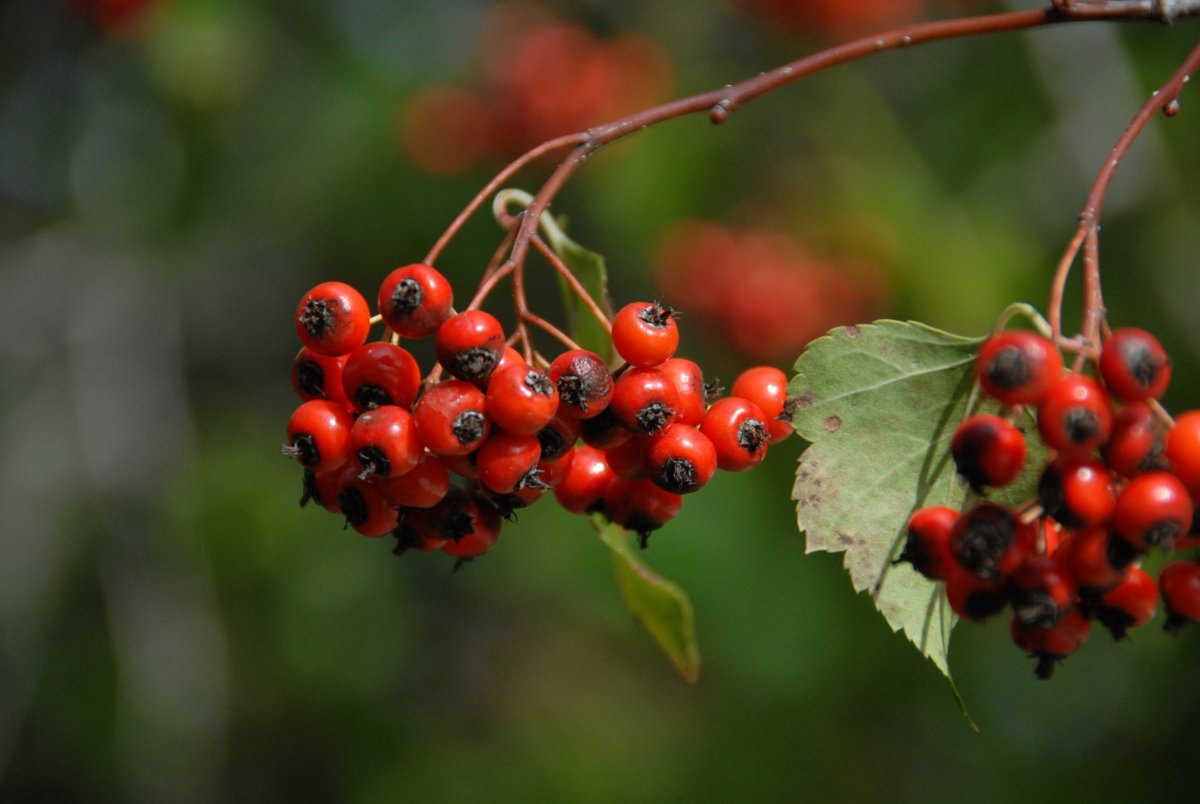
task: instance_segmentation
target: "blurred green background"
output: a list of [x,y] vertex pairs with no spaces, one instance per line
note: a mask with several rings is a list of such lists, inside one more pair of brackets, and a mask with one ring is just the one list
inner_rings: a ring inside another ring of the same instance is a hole
[[[443,554],[391,557],[390,540],[364,540],[328,515],[298,508],[300,472],[277,452],[294,399],[287,376],[297,344],[290,318],[301,293],[321,279],[347,280],[369,295],[392,267],[417,260],[503,159],[501,145],[466,166],[426,171],[402,143],[411,99],[433,85],[496,93],[496,17],[513,7],[479,0],[164,0],[154,3],[5,0],[0,5],[0,619],[0,799],[7,801],[969,801],[1172,800],[1193,790],[1200,628],[1169,640],[1155,624],[1116,646],[1101,632],[1049,682],[1038,682],[1001,622],[957,629],[950,664],[981,733],[970,732],[937,672],[853,593],[837,556],[805,554],[788,495],[800,443],[781,444],[755,473],[720,476],[653,539],[646,561],[692,593],[705,665],[699,684],[686,687],[621,605],[606,551],[585,522],[545,503],[523,512],[493,551],[455,575]],[[660,125],[594,156],[556,204],[578,239],[608,256],[618,303],[654,295],[655,258],[665,232],[686,219],[785,232],[824,264],[868,267],[878,289],[863,314],[913,319],[977,335],[1014,299],[1044,305],[1050,275],[1097,169],[1129,117],[1197,40],[1200,24],[1078,25],[912,48],[825,73],[750,104],[717,128],[701,117]],[[1105,209],[1102,258],[1111,321],[1154,328],[1176,361],[1168,408],[1189,408],[1200,393],[1198,99],[1186,93],[1179,119],[1154,122],[1121,169]],[[736,81],[821,47],[830,29],[790,30],[724,0],[547,0],[532,11],[603,40],[634,33],[658,47],[657,100]],[[727,381],[751,361],[718,325],[685,316],[682,352]],[[439,263],[466,298],[502,233],[485,215],[474,220]],[[904,10],[931,16],[999,10],[1002,5],[947,1]],[[553,281],[534,272],[535,302],[556,317]],[[543,165],[517,182],[535,190]]]

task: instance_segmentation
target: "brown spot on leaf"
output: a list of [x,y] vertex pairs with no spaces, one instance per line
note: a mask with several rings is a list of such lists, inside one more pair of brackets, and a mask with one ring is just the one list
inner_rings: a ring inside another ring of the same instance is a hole
[[808,391],[794,398],[794,405],[795,409],[805,409],[811,407],[814,402],[812,392]]
[[840,545],[847,546],[853,546],[856,542],[852,537],[844,533],[838,533],[837,537],[837,541]]
[[833,415],[825,419],[824,424],[826,430],[831,433],[835,432],[840,428],[842,421],[839,416]]
[[847,338],[851,340],[857,340],[861,335],[861,328],[855,325],[850,325],[843,328]]

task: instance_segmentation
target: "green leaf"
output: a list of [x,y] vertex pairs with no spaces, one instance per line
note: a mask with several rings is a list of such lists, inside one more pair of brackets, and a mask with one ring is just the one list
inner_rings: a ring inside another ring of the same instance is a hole
[[[906,564],[891,564],[901,548],[906,520],[916,509],[933,504],[963,508],[973,494],[955,472],[948,443],[965,413],[974,380],[973,359],[982,339],[961,338],[914,322],[880,321],[873,324],[840,328],[811,343],[797,362],[788,395],[800,401],[792,419],[798,434],[811,443],[801,457],[793,492],[800,529],[806,533],[808,551],[845,552],[844,562],[856,591],[870,590],[876,606],[893,630],[901,631],[949,679],[948,652],[955,619],[939,583],[929,581]],[[1036,470],[1045,460],[1031,441],[1025,472],[1013,486],[988,494],[1001,503],[1018,503],[1035,495]],[[978,411],[996,411],[996,404],[987,401]]]
[[615,574],[622,596],[631,614],[649,632],[686,682],[693,683],[698,679],[700,670],[700,655],[695,633],[693,608],[689,597],[678,585],[659,576],[641,562],[632,545],[633,534],[596,516],[592,521],[603,542],[612,552]]
[[[549,246],[571,271],[600,307],[611,318],[611,305],[609,301],[607,271],[604,257],[583,247],[568,237],[559,226],[545,228]],[[612,345],[610,335],[563,277],[558,276],[568,323],[568,333],[580,346],[593,352],[607,363],[612,358]]]

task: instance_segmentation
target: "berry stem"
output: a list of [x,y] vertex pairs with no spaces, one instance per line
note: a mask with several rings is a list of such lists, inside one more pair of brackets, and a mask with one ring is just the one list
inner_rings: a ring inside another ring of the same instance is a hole
[[581,300],[607,333],[611,335],[612,327],[610,317],[581,283],[572,271],[558,256],[541,237],[535,235],[532,240],[534,246],[564,279],[572,290]]

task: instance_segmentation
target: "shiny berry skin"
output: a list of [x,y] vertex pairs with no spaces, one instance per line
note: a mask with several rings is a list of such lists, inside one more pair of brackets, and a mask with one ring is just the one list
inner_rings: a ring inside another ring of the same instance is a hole
[[416,361],[408,351],[389,342],[375,341],[360,346],[351,353],[343,366],[342,377],[343,389],[350,404],[358,411],[363,411],[384,405],[394,405],[404,408],[411,408],[421,384],[421,371]]
[[928,506],[915,511],[906,523],[906,539],[904,548],[896,562],[909,562],[918,573],[931,580],[944,580],[954,561],[949,552],[949,540],[952,529],[959,516],[958,510],[945,506]]
[[615,480],[616,476],[608,465],[603,452],[585,444],[575,447],[572,460],[564,476],[553,492],[556,499],[565,510],[578,514],[594,512],[601,505],[609,485]]
[[399,515],[397,510],[384,494],[382,488],[375,482],[362,480],[357,477],[351,477],[341,487],[338,494],[341,510],[346,519],[347,524],[362,535],[375,538],[385,535],[397,527]]
[[1151,409],[1143,403],[1135,402],[1123,406],[1116,414],[1109,438],[1100,451],[1104,461],[1113,472],[1122,477],[1130,477],[1150,470],[1166,468],[1164,437],[1159,423]]
[[766,417],[758,406],[748,400],[738,397],[727,397],[714,403],[705,414],[700,425],[700,432],[709,438],[716,451],[717,466],[723,471],[740,472],[756,466],[765,458],[770,439]]
[[1133,402],[1160,397],[1165,391],[1171,377],[1171,368],[1168,356],[1158,340],[1150,333],[1139,328],[1122,328],[1113,331],[1103,343],[1098,365],[1100,375],[1108,391],[1115,397],[1125,402]]
[[382,281],[378,295],[378,310],[388,328],[405,338],[423,338],[434,334],[445,320],[450,317],[453,304],[453,291],[449,282],[441,272],[431,266],[420,264],[411,264],[394,270]]
[[450,487],[450,478],[448,469],[439,457],[429,452],[424,452],[414,467],[409,471],[400,476],[387,478],[382,481],[384,493],[393,504],[400,507],[425,509],[435,506],[446,496]]
[[984,391],[990,396],[1007,405],[1038,404],[1063,373],[1063,362],[1060,354],[1049,340],[1031,331],[1012,330],[994,333],[982,345],[975,361],[976,375]]
[[363,480],[373,476],[384,478],[404,475],[416,466],[424,450],[418,436],[412,416],[409,411],[394,405],[385,405],[362,413],[355,421],[351,430],[349,450],[362,468],[360,476]]
[[1139,567],[1131,567],[1128,576],[1122,583],[1105,593],[1095,605],[1095,619],[1099,620],[1112,634],[1115,639],[1120,640],[1125,638],[1129,629],[1143,626],[1153,617],[1157,610],[1159,593],[1158,586],[1151,575]]
[[777,443],[785,439],[794,432],[790,419],[790,407],[787,391],[788,384],[786,376],[782,370],[771,366],[757,366],[746,370],[737,377],[731,390],[731,395],[749,400],[758,406],[767,420],[772,443]]
[[1090,633],[1091,622],[1076,609],[1069,612],[1056,623],[1048,628],[1025,624],[1017,617],[1012,618],[1011,635],[1016,646],[1038,660],[1034,673],[1042,681],[1051,677],[1057,662],[1077,651],[1086,641]]
[[679,344],[678,329],[673,317],[675,311],[657,303],[633,302],[619,310],[612,321],[612,338],[613,346],[623,359],[634,366],[647,367],[657,366],[673,356]]
[[1168,632],[1177,631],[1188,622],[1200,622],[1200,563],[1189,560],[1177,560],[1166,565],[1160,570],[1158,582],[1162,597],[1168,616],[1164,626]]
[[1112,534],[1108,527],[1098,527],[1071,533],[1053,554],[1075,579],[1081,592],[1090,595],[1100,594],[1115,588],[1128,577],[1131,563],[1138,556],[1122,539]]
[[415,424],[424,446],[438,456],[460,456],[475,451],[491,433],[491,422],[487,414],[486,398],[483,392],[471,383],[461,380],[449,379],[429,388],[418,401],[414,409]]
[[1111,432],[1113,413],[1110,399],[1100,384],[1090,377],[1076,374],[1069,374],[1058,378],[1042,398],[1037,411],[1038,429],[1046,445],[1062,453],[1074,455],[1086,455],[1104,444]]
[[311,289],[299,302],[295,315],[296,330],[304,345],[321,354],[330,355],[346,355],[365,342],[370,326],[370,309],[364,297],[351,286],[340,282],[324,282]]
[[1189,410],[1176,417],[1174,425],[1166,434],[1165,454],[1171,470],[1193,494],[1200,496],[1200,410]]
[[547,372],[559,393],[559,413],[579,419],[589,419],[597,416],[607,409],[613,395],[614,381],[610,372],[603,360],[593,352],[580,349],[562,353],[553,360]]
[[675,517],[681,509],[683,499],[681,495],[662,489],[648,478],[628,479],[616,478],[609,486],[604,497],[604,506],[608,516],[614,523],[639,534],[641,547],[645,550],[649,534]]
[[1064,457],[1047,464],[1039,480],[1037,492],[1039,502],[1047,515],[1068,528],[1091,528],[1105,523],[1113,512],[1116,500],[1113,490],[1114,476],[1104,463],[1093,458],[1076,458]]
[[693,493],[708,483],[717,469],[717,452],[711,440],[694,426],[676,423],[670,425],[660,434],[649,438],[642,450],[647,476],[663,489],[676,494]]
[[1024,625],[1047,628],[1055,624],[1073,607],[1077,591],[1076,581],[1065,564],[1054,556],[1034,555],[1026,559],[1012,574],[1009,580],[1009,594],[1015,617]]
[[439,364],[454,377],[479,384],[485,383],[499,363],[505,347],[503,330],[498,320],[488,313],[478,310],[467,310],[446,320],[437,331],[435,338],[435,350]]
[[476,465],[478,450],[466,455],[439,455],[449,471],[465,479],[472,480],[478,480],[479,474]]
[[951,454],[955,462],[958,473],[979,493],[985,487],[1001,487],[1011,484],[1020,474],[1026,458],[1026,444],[1023,434],[1014,426],[1000,417],[986,414],[978,414],[969,417],[959,424],[951,440]]
[[323,355],[305,346],[300,349],[293,363],[291,377],[293,389],[302,400],[323,399],[348,405],[342,383],[342,369],[347,357]]
[[677,423],[699,426],[704,416],[708,403],[707,394],[702,371],[699,365],[693,361],[685,358],[673,357],[663,362],[658,369],[668,376],[676,389],[679,403],[676,419]]
[[950,608],[961,618],[975,622],[982,622],[999,613],[1004,609],[1008,601],[1005,579],[987,580],[953,563],[948,569],[945,579],[945,591]]
[[494,369],[495,373],[512,365],[527,365],[527,363],[522,355],[517,350],[510,346],[505,346],[501,354],[501,358]]
[[1035,527],[1021,523],[1012,509],[984,500],[960,515],[951,532],[949,544],[950,552],[958,565],[986,580],[997,580],[1009,574],[1036,550],[1037,533]]
[[283,448],[284,453],[314,472],[326,472],[341,467],[351,459],[349,448],[351,431],[354,421],[351,415],[342,405],[324,400],[310,400],[300,405],[290,417],[287,428],[287,442]]
[[559,397],[557,389],[546,373],[531,367],[522,365],[509,367],[492,375],[488,383],[486,397],[488,414],[497,426],[511,433],[528,434],[537,433],[553,419],[558,408]]
[[1118,496],[1113,515],[1113,525],[1118,534],[1137,551],[1143,551],[1156,547],[1166,550],[1172,549],[1177,539],[1186,535],[1191,527],[1194,510],[1192,500],[1184,485],[1172,474],[1156,470],[1131,479]]
[[661,432],[674,421],[678,404],[677,392],[667,375],[656,369],[638,367],[625,372],[615,383],[612,400],[610,406],[618,422],[635,435],[654,435]]
[[515,434],[497,430],[493,432],[478,450],[475,463],[481,485],[493,492],[500,494],[509,494],[528,485],[538,486],[542,485],[535,470],[540,460],[541,448],[536,436],[529,434]]
[[536,435],[541,446],[541,461],[556,461],[568,454],[578,439],[581,425],[580,420],[558,413],[544,427],[537,431]]

